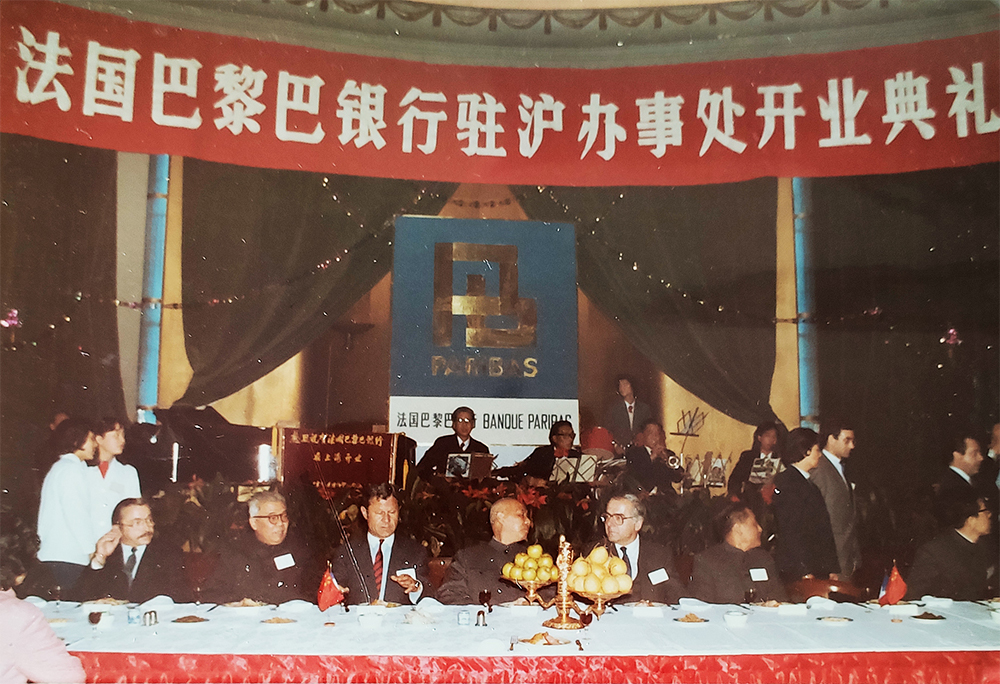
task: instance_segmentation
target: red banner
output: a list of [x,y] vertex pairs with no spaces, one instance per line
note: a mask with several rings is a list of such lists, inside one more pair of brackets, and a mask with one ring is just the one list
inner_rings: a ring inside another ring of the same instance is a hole
[[728,182],[763,176],[823,176],[897,172],[998,161],[1000,54],[997,31],[952,39],[836,53],[689,64],[592,70],[439,65],[345,54],[156,25],[54,3],[6,1],[0,19],[0,130],[58,141],[135,152],[172,154],[228,163],[366,176],[505,184],[591,185],[674,185]]

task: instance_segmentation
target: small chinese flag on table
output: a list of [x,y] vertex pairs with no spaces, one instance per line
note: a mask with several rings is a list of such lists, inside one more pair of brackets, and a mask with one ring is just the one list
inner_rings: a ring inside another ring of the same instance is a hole
[[879,605],[881,606],[897,604],[905,596],[907,589],[907,585],[901,576],[895,563],[894,564],[891,572],[884,582],[879,595]]
[[334,605],[341,603],[344,599],[344,595],[334,577],[331,568],[328,563],[328,568],[324,575],[318,592],[317,601],[320,610],[323,611]]

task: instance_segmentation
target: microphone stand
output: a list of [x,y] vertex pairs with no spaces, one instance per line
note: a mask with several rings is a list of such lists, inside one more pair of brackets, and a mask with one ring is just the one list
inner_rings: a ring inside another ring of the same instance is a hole
[[317,475],[318,475],[324,498],[328,501],[332,514],[345,545],[353,568],[358,578],[367,603],[371,603],[371,596],[366,582],[347,534],[333,500],[328,491],[320,469],[316,466]]

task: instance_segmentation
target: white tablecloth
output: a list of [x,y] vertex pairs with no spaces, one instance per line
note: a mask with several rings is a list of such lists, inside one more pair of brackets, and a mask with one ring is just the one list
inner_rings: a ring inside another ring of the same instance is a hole
[[[582,630],[546,630],[541,623],[556,614],[554,608],[532,615],[511,607],[495,606],[485,627],[474,626],[479,606],[409,606],[387,609],[379,626],[361,625],[357,606],[346,613],[340,605],[321,614],[316,606],[300,602],[262,609],[187,604],[156,606],[159,624],[152,626],[129,624],[125,606],[112,608],[113,621],[109,626],[89,624],[87,610],[74,603],[39,603],[56,632],[73,652],[330,655],[397,655],[478,656],[509,655],[511,637],[528,638],[541,630],[572,642],[558,647],[516,643],[514,655],[566,655],[580,653],[574,640],[579,639],[587,655],[703,655],[912,651],[994,651],[1000,649],[1000,625],[983,604],[955,602],[952,606],[927,608],[946,619],[932,622],[894,614],[885,608],[845,604],[809,608],[801,615],[785,615],[773,609],[751,607],[746,627],[727,627],[722,615],[728,610],[748,610],[740,607],[686,603],[678,607],[662,607],[660,616],[649,616],[623,604]],[[690,611],[709,621],[701,624],[682,624],[675,620]],[[181,625],[171,621],[186,614],[206,617],[208,622]],[[850,623],[831,623],[817,619],[826,616],[850,617]],[[266,624],[261,621],[275,616],[296,620],[287,624]],[[458,625],[458,614],[469,610],[472,625]]]

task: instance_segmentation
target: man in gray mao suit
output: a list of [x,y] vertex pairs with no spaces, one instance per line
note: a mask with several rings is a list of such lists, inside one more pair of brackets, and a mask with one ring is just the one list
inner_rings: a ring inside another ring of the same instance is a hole
[[828,511],[836,545],[841,579],[849,580],[860,565],[860,548],[858,538],[858,521],[852,484],[846,479],[842,465],[849,457],[854,447],[854,432],[849,423],[839,418],[822,422],[821,431],[821,443],[823,447],[823,457],[811,474],[810,480],[819,488]]

